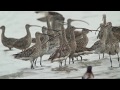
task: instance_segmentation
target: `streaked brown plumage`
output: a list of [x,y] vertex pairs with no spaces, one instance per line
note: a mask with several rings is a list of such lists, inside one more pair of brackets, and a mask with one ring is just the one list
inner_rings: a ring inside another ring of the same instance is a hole
[[100,58],[100,54],[102,53],[103,54],[103,58],[104,58],[105,48],[104,42],[101,40],[103,39],[97,41],[89,48],[93,51],[95,51],[95,53],[99,54],[99,60]]
[[82,32],[82,37],[77,39],[76,42],[77,44],[76,53],[84,51],[81,49],[84,48],[87,46],[89,40],[87,36],[87,34],[88,34],[90,30],[86,29],[83,29]]
[[112,62],[111,55],[116,55],[117,53],[119,66],[120,68],[119,55],[119,41],[113,34],[112,27],[112,23],[110,22],[108,22],[105,29],[106,29],[108,33],[107,34],[106,44],[106,48],[105,52],[110,55],[111,68],[112,66]]
[[[51,60],[51,62],[59,62],[62,66],[62,61],[67,59],[69,56],[71,52],[71,49],[69,45],[67,40],[66,35],[64,28],[64,26],[62,26],[62,35],[60,36],[61,40],[59,41],[61,41],[60,46],[55,52],[56,53],[54,53],[50,56],[49,60]],[[59,65],[59,67],[60,67],[60,66]]]
[[[41,40],[42,44],[41,46],[42,50],[40,56],[40,64],[42,67],[42,59],[43,55],[47,54],[47,52],[49,49],[49,44],[48,39],[49,41],[49,36],[47,34],[48,31],[46,27],[43,26],[42,31],[43,34],[42,35],[43,39],[44,38],[42,42]],[[37,60],[36,58],[35,65]]]
[[13,58],[25,60],[26,61],[30,60],[31,64],[31,69],[32,69],[36,68],[34,67],[35,65],[34,64],[34,60],[39,57],[42,51],[41,44],[40,37],[42,34],[38,32],[37,31],[35,35],[36,37],[36,41],[37,41],[35,45],[31,47],[24,51],[17,54],[12,55],[15,57]]
[[13,47],[21,50],[27,50],[25,49],[29,48],[29,46],[30,46],[32,41],[31,36],[31,32],[30,34],[29,28],[32,26],[28,24],[25,26],[27,34],[26,36],[22,38],[17,40],[14,44]]

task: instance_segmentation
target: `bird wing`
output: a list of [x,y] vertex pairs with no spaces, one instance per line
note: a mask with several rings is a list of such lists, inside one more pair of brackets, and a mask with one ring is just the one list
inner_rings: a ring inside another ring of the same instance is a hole
[[29,57],[35,52],[36,48],[35,46],[32,47],[24,51],[17,54],[12,55],[14,56],[14,58],[19,59],[21,59]]
[[60,57],[61,53],[60,55],[60,48],[59,48],[50,56],[49,60],[53,60]]
[[28,38],[27,40],[26,37],[22,37],[24,38],[19,39],[14,43],[13,47],[17,48],[20,47],[26,46],[26,42],[28,42]]

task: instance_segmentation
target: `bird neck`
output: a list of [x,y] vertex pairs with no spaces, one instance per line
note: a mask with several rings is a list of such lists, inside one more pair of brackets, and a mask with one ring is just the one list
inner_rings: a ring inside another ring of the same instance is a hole
[[74,41],[75,41],[75,34],[73,29],[71,32],[71,40]]
[[[54,20],[56,21],[53,21],[52,29],[55,30],[61,30],[61,25],[62,24],[58,23],[62,21]],[[55,32],[53,33],[58,34],[60,32]]]
[[62,26],[62,39],[64,44],[68,44],[68,42],[66,36],[65,30],[63,24]]
[[106,44],[105,43],[108,35],[108,29],[109,28],[105,27],[103,29],[103,35],[101,39],[102,43]]
[[83,33],[82,35],[85,40],[87,39],[88,41],[88,37],[87,34]]
[[103,24],[106,25],[107,21],[106,22],[106,17],[103,17]]
[[48,15],[46,18],[47,20],[48,33],[50,35],[54,35],[54,33],[51,26],[50,21],[50,19]]
[[71,23],[69,21],[67,24],[68,27],[66,28],[70,28],[71,27]]
[[27,35],[30,36],[31,36],[31,34],[29,28],[26,28]]
[[[44,37],[44,39],[42,43],[44,44],[45,43],[48,44],[49,37],[50,36],[46,35]],[[46,34],[47,33],[42,33],[44,34]],[[46,42],[47,42],[48,43],[46,43]]]
[[5,29],[2,30],[1,38],[4,38],[5,36]]
[[41,45],[41,41],[39,36],[37,37],[36,38],[36,45],[40,46]]

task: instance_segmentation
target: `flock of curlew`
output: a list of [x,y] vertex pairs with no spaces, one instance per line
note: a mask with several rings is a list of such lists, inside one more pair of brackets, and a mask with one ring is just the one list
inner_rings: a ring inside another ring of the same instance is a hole
[[[59,13],[55,12],[46,12],[46,16],[38,19],[36,19],[47,24],[47,27],[43,26],[43,27],[36,25],[32,25],[26,24],[25,26],[27,34],[27,35],[19,39],[13,38],[7,38],[5,35],[6,26],[1,26],[0,28],[2,31],[1,40],[2,44],[10,50],[13,48],[19,49],[23,51],[19,53],[12,55],[15,57],[14,58],[32,62],[31,63],[31,69],[34,69],[36,65],[37,58],[40,57],[40,64],[42,67],[42,59],[43,55],[50,54],[48,61],[55,62],[59,62],[59,68],[63,66],[62,65],[63,61],[65,61],[65,65],[67,65],[67,60],[69,57],[69,64],[72,62],[74,65],[74,60],[76,57],[77,61],[79,56],[80,56],[82,61],[82,55],[88,54],[92,51],[94,51],[99,54],[99,60],[100,58],[100,54],[103,54],[103,59],[106,52],[110,57],[110,61],[111,65],[112,68],[112,60],[111,55],[116,55],[118,56],[118,60],[119,66],[120,67],[119,49],[120,33],[120,27],[118,26],[112,26],[112,22],[107,22],[105,13],[103,16],[103,23],[101,23],[98,29],[94,30],[90,30],[86,28],[78,28],[74,26],[71,25],[73,21],[76,21],[85,23],[89,25],[89,23],[85,21],[81,20],[68,19],[67,22],[64,22],[65,20],[64,16]],[[90,31],[91,33],[93,31],[99,31],[99,33],[97,37],[99,40],[93,44],[90,48],[86,47],[88,45],[89,39],[87,35]],[[32,38],[31,35],[29,28],[34,26],[35,27],[41,27],[42,29],[42,33],[38,32],[35,33],[35,38]],[[92,67],[90,66],[88,66],[86,74],[82,77],[85,78],[93,78],[94,76],[92,72]],[[77,29],[82,29],[82,31],[74,31]],[[31,43],[36,43],[31,47],[30,48],[31,45]],[[67,25],[67,28],[65,29],[64,25]],[[41,13],[38,11],[34,12],[37,13]],[[88,77],[85,75],[89,74]]]

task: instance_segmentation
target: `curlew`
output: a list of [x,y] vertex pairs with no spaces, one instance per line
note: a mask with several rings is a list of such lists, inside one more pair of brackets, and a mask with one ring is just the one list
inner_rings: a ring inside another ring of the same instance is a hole
[[51,60],[51,62],[59,62],[59,69],[61,65],[62,67],[62,61],[67,59],[69,56],[71,52],[71,49],[68,43],[66,36],[65,30],[63,24],[62,27],[62,34],[58,37],[60,37],[60,47],[50,56],[49,60]]
[[83,29],[82,32],[82,37],[77,39],[76,40],[77,46],[76,53],[81,52],[83,51],[82,47],[83,48],[87,46],[89,40],[87,34],[90,33],[88,32],[92,30],[87,29]]
[[23,51],[30,47],[31,43],[32,43],[31,34],[29,28],[33,26],[38,27],[37,25],[32,25],[26,24],[25,26],[27,34],[27,35],[22,38],[18,39],[13,45],[13,47],[19,49]]
[[103,53],[103,57],[104,59],[105,47],[105,43],[107,38],[107,34],[106,25],[105,26],[102,22],[100,25],[101,28],[100,31],[98,35],[99,40],[94,43],[90,48],[91,50],[95,50],[96,51],[94,52],[99,54],[99,60],[100,58],[100,54]]
[[[69,65],[72,58],[72,61],[74,64],[73,55],[75,53],[77,45],[75,40],[75,36],[74,31],[76,29],[78,28],[76,28],[72,26],[69,28],[70,32],[70,36],[69,45],[71,49],[71,52],[69,56]],[[66,61],[65,64],[66,66]]]
[[[42,35],[44,39],[43,39],[41,47],[42,49],[40,56],[40,64],[42,67],[42,59],[43,55],[45,55],[49,49],[49,44],[48,39],[49,41],[49,36],[47,35],[48,33],[46,32],[48,32],[47,28],[43,26],[42,29],[42,31],[43,35]],[[36,58],[35,65],[37,60]]]
[[9,38],[5,36],[5,28],[6,30],[5,26],[1,26],[0,29],[2,29],[1,39],[2,43],[4,46],[9,48],[10,51],[13,47],[13,44],[18,40],[14,38]]
[[119,41],[113,34],[112,27],[113,29],[112,24],[113,23],[109,22],[106,24],[106,28],[104,29],[108,32],[107,33],[106,32],[107,36],[105,44],[105,53],[109,54],[110,58],[111,66],[112,68],[112,62],[111,55],[116,55],[117,53],[119,66],[120,68],[119,55]]
[[92,71],[92,66],[88,66],[87,69],[86,73],[82,76],[82,79],[94,79],[94,75]]
[[[103,35],[104,26],[105,27],[107,22],[106,21],[106,15],[104,13],[103,18],[103,23],[101,23],[99,28],[98,29],[100,28],[100,30],[97,37],[99,39],[101,39]],[[112,26],[112,30],[113,34],[119,41],[120,43],[120,26]]]
[[[57,48],[58,46],[59,48],[60,42],[59,44],[60,41],[58,36],[62,33],[60,33],[61,27],[59,23],[59,21],[63,22],[61,21],[65,18],[57,16],[53,16],[53,18],[51,21],[50,18],[52,18],[48,15],[45,17],[46,19],[45,23],[46,22],[47,23],[48,33],[48,34],[53,37],[48,37],[50,38],[49,43],[50,44],[49,47],[48,54],[50,54],[54,52]],[[35,42],[35,40],[33,37],[32,42]],[[55,24],[55,28],[54,26]],[[50,24],[50,22],[51,22],[51,23]],[[59,24],[59,25],[58,26],[58,24]]]
[[[52,22],[50,26],[50,19],[48,16],[47,21],[48,30],[49,28],[50,30],[49,29],[48,32],[51,36],[56,37],[50,40],[49,51],[47,52],[52,53],[57,49],[57,47],[61,46],[60,45],[60,41],[59,36],[61,33],[61,26],[60,22],[63,22],[64,19],[62,18],[64,17],[54,16]],[[54,31],[53,32],[53,30],[54,30]]]
[[31,64],[31,69],[34,69],[35,67],[35,62],[34,64],[35,59],[39,57],[42,52],[41,44],[40,37],[43,35],[41,33],[37,32],[36,31],[35,38],[36,36],[36,41],[37,41],[35,45],[31,47],[24,51],[17,54],[12,55],[15,57],[13,58],[20,59],[27,61],[29,60]]
[[[77,42],[76,42],[74,30],[79,29],[81,28],[77,28],[72,26],[68,29],[70,30],[69,35],[70,33],[69,45],[71,48],[71,53],[69,57],[69,65],[70,63],[71,58],[73,63],[74,63],[74,59],[73,58],[75,57],[75,53],[77,48]],[[82,57],[81,56],[81,58],[82,58]]]

